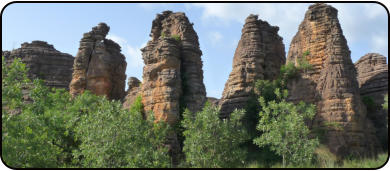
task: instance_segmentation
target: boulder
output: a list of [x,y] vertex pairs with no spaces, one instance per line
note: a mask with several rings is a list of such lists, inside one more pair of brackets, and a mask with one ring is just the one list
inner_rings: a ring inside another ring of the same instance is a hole
[[139,95],[140,97],[141,88],[141,84],[140,80],[139,80],[135,77],[129,77],[128,82],[128,89],[125,96],[123,104],[123,108],[128,109],[130,109],[131,106],[134,102]]

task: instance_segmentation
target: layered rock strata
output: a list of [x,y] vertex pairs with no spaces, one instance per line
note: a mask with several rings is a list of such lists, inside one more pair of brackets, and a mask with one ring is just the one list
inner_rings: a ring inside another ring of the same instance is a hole
[[123,108],[128,109],[130,109],[131,106],[134,102],[139,95],[140,97],[141,89],[141,84],[140,80],[139,80],[135,77],[129,77],[128,82],[128,89],[125,96],[123,104]]
[[285,62],[285,54],[284,45],[281,38],[278,34],[279,27],[269,25],[268,23],[259,19],[257,15],[251,15],[246,18],[241,37],[235,52],[233,60],[233,68],[226,83],[220,103],[221,109],[221,117],[223,118],[227,117],[235,109],[240,108],[244,108],[253,93],[254,87],[254,82],[259,79],[265,79],[270,80],[274,79],[278,76],[280,68]]
[[313,122],[312,128],[323,130],[326,138],[324,142],[330,149],[330,151],[336,154],[340,157],[351,154],[362,155],[372,154],[376,152],[378,145],[374,132],[375,129],[372,124],[367,118],[365,108],[360,96],[355,68],[350,57],[350,52],[348,47],[337,17],[337,10],[329,5],[323,4],[315,4],[310,6],[305,15],[304,21],[300,24],[298,32],[294,37],[291,43],[287,61],[299,65],[299,61],[304,57],[314,68],[308,72],[300,75],[301,77],[293,81],[289,86],[291,99],[294,101],[302,100],[308,102],[315,103],[317,107],[317,113]]
[[161,119],[166,121],[171,124],[176,122],[179,117],[181,109],[187,108],[193,112],[195,112],[201,109],[206,100],[206,96],[205,87],[203,83],[203,74],[201,57],[202,53],[199,47],[198,37],[191,24],[185,14],[180,12],[174,13],[170,11],[165,11],[161,14],[157,14],[156,19],[152,22],[151,38],[146,47],[142,49],[142,54],[145,65],[143,75],[142,94],[145,111],[153,111],[157,119]]
[[126,64],[125,57],[121,53],[121,49],[119,45],[113,41],[105,38],[110,28],[104,23],[99,23],[99,25],[91,29],[93,30],[84,34],[80,42],[80,46],[74,62],[74,66],[73,77],[70,86],[70,92],[73,96],[82,93],[86,90],[88,90],[97,95],[103,95],[110,99],[122,99],[125,95],[125,86],[126,74],[125,76]]
[[58,88],[63,88],[67,89],[72,78],[72,73],[73,63],[74,57],[69,54],[61,52],[57,50],[51,45],[46,42],[42,41],[33,41],[30,43],[23,43],[20,48],[10,51],[6,51],[2,52],[2,56],[4,56],[7,63],[11,62],[16,58],[20,58],[23,63],[25,63],[28,70],[27,74],[30,79],[34,79],[38,78],[43,80],[47,86]]
[[388,149],[388,127],[387,129],[388,121],[388,112],[381,107],[384,102],[384,97],[388,92],[388,66],[386,62],[386,57],[376,53],[368,53],[360,58],[355,64],[357,70],[359,86],[360,90],[360,95],[364,98],[368,98],[373,101],[373,106],[368,106],[368,116],[373,122],[376,129],[376,134],[379,140],[381,141],[383,149]]

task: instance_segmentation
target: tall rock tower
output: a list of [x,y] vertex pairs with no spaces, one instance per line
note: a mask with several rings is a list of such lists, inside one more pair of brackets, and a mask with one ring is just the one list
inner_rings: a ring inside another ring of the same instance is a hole
[[58,88],[63,88],[68,89],[70,82],[72,78],[72,73],[73,63],[74,57],[69,54],[63,53],[57,50],[51,45],[46,42],[42,41],[33,41],[30,43],[23,43],[20,48],[10,51],[6,51],[2,52],[2,56],[4,56],[7,63],[12,61],[16,58],[21,58],[22,62],[24,62],[29,70],[27,74],[30,79],[34,79],[38,78],[43,80],[47,86]]
[[357,69],[360,92],[360,96],[367,99],[370,106],[368,106],[368,116],[373,122],[376,129],[376,134],[382,145],[383,150],[388,150],[388,127],[387,129],[388,121],[388,112],[381,107],[384,102],[384,98],[385,94],[388,94],[388,66],[386,62],[386,57],[377,53],[368,53],[360,58],[355,64],[356,69]]
[[282,39],[277,33],[279,28],[259,19],[257,15],[251,15],[246,18],[241,37],[235,52],[233,60],[233,68],[226,83],[220,103],[221,109],[221,117],[223,118],[228,117],[233,110],[236,109],[244,108],[248,101],[254,90],[254,82],[259,79],[265,79],[270,80],[275,79],[278,75],[281,67],[285,62],[285,51]]
[[126,77],[125,72],[127,63],[126,63],[124,55],[120,53],[121,50],[119,45],[113,41],[105,38],[110,28],[104,23],[99,23],[98,26],[92,28],[92,31],[84,34],[80,42],[80,46],[74,62],[74,66],[73,77],[70,86],[70,92],[73,96],[82,93],[86,90],[88,90],[97,95],[103,95],[110,99],[122,99],[125,95],[125,83]]
[[360,96],[358,84],[356,77],[356,70],[350,56],[350,51],[348,47],[337,17],[337,10],[329,5],[323,4],[315,4],[310,6],[305,15],[304,21],[300,25],[297,33],[291,42],[287,60],[298,65],[298,60],[302,58],[304,53],[307,53],[306,60],[314,67],[310,72],[294,82],[295,86],[290,86],[291,99],[296,100],[302,100],[315,103],[317,107],[317,113],[312,125],[314,129],[320,129],[324,131],[326,139],[323,143],[327,144],[331,151],[339,156],[344,156],[350,154],[362,155],[375,153],[378,145],[374,132],[374,128],[366,116],[366,111]]
[[151,39],[143,49],[141,49],[143,58],[145,64],[143,74],[143,79],[141,91],[142,93],[142,100],[145,107],[145,111],[153,111],[157,119],[164,120],[171,124],[176,123],[180,113],[180,109],[187,108],[193,112],[199,111],[206,100],[206,94],[205,87],[203,83],[203,74],[201,57],[202,53],[199,47],[198,37],[192,26],[185,14],[180,12],[174,13],[165,10],[162,14],[158,14],[152,24]]

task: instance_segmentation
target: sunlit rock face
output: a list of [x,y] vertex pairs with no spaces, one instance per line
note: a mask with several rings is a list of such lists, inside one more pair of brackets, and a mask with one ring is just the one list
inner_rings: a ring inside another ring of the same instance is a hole
[[373,106],[369,106],[367,115],[373,122],[376,129],[376,134],[381,143],[384,150],[388,149],[388,127],[387,129],[388,121],[388,112],[383,109],[382,105],[384,102],[384,98],[385,94],[388,94],[388,66],[386,62],[386,57],[377,53],[368,53],[360,58],[355,64],[356,69],[357,69],[360,92],[361,97],[373,99]]
[[43,80],[47,86],[58,88],[63,88],[68,89],[70,82],[72,78],[72,73],[73,63],[74,57],[69,54],[61,52],[57,50],[51,45],[46,42],[42,41],[33,41],[30,43],[23,43],[20,48],[10,51],[3,51],[1,56],[4,56],[7,63],[12,62],[16,58],[20,58],[23,63],[25,63],[28,70],[27,74],[30,79],[34,79],[38,78]]
[[253,93],[254,87],[254,82],[259,79],[263,79],[270,80],[274,79],[278,76],[280,68],[285,62],[285,54],[284,45],[281,38],[278,34],[279,27],[272,26],[265,21],[260,20],[257,15],[251,15],[246,18],[244,26],[243,26],[241,38],[236,49],[233,60],[233,68],[226,83],[220,103],[221,109],[221,117],[223,118],[228,117],[233,110],[236,109],[244,108]]
[[80,42],[80,46],[74,62],[74,66],[73,77],[70,86],[70,92],[73,96],[82,93],[86,90],[88,90],[97,95],[101,95],[105,96],[109,99],[114,99],[118,100],[123,98],[125,95],[125,81],[126,77],[125,72],[127,66],[124,55],[120,52],[121,50],[119,45],[113,41],[105,38],[110,29],[105,23],[101,23],[97,26],[92,28],[92,31],[85,33]]
[[327,144],[331,151],[341,157],[352,154],[361,155],[367,155],[374,154],[380,148],[377,140],[375,136],[375,129],[370,121],[367,117],[367,113],[364,105],[361,100],[358,82],[356,78],[357,73],[350,56],[350,51],[348,47],[337,17],[337,10],[329,5],[319,3],[310,6],[301,24],[297,33],[292,40],[288,54],[287,62],[292,62],[297,65],[299,60],[307,53],[306,60],[313,66],[312,70],[289,83],[290,100],[295,101],[301,100],[313,103],[317,105],[317,112],[311,128],[323,131],[325,139],[323,143]]
[[152,24],[151,39],[142,50],[142,54],[145,65],[143,70],[142,93],[142,101],[144,105],[145,111],[153,111],[157,119],[164,120],[171,124],[177,122],[181,109],[187,108],[193,112],[199,111],[202,107],[206,100],[206,96],[205,87],[203,83],[203,74],[201,57],[202,53],[199,47],[198,37],[187,17],[181,12],[174,13],[170,11],[165,11],[161,14],[158,14]]

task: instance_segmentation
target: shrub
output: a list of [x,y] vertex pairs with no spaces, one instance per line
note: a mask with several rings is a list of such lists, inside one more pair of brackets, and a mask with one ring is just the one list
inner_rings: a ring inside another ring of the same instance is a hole
[[[123,110],[119,101],[109,101],[104,98],[98,98],[95,104],[96,107],[80,116],[80,122],[76,128],[77,138],[81,140],[80,150],[74,152],[75,156],[82,158],[81,162],[83,167],[106,168],[134,167],[138,168],[142,167],[169,167],[170,163],[170,158],[168,154],[168,150],[164,145],[165,140],[167,135],[168,127],[166,123],[160,122],[154,123],[154,115],[150,114],[145,121],[141,112],[142,108],[141,97],[137,97],[130,110]],[[93,95],[86,93],[78,99],[88,98]]]
[[[42,80],[35,80],[32,84],[26,77],[26,67],[17,59],[7,67],[2,58],[2,70],[2,157],[7,165],[17,168],[34,168],[81,167],[168,167],[170,163],[170,158],[168,154],[168,150],[164,145],[169,127],[164,123],[158,122],[154,123],[153,114],[146,121],[142,116],[141,112],[143,108],[140,96],[129,110],[122,109],[120,101],[110,101],[103,97],[93,95],[88,91],[72,99],[69,93],[63,89],[50,89],[44,85]],[[18,114],[11,114],[15,108],[19,110]],[[28,96],[29,103],[25,102],[23,96]]]
[[183,133],[185,137],[183,151],[186,157],[186,164],[191,167],[212,168],[219,168],[236,167],[242,164],[246,154],[246,151],[240,148],[239,145],[247,140],[248,136],[240,120],[244,114],[244,110],[237,110],[232,113],[229,120],[225,119],[223,120],[219,119],[219,109],[208,104],[206,104],[202,111],[194,115],[187,109],[183,114],[182,126],[186,129]]
[[180,35],[176,35],[175,34],[171,35],[171,38],[175,39],[178,43],[179,41],[180,43],[181,39]]
[[[2,156],[4,160],[10,167],[21,168],[34,168],[59,167],[63,166],[64,162],[61,157],[65,150],[62,141],[63,139],[59,136],[62,132],[57,128],[62,126],[66,121],[63,113],[55,112],[46,109],[53,109],[53,105],[60,109],[62,107],[45,101],[56,102],[64,100],[68,97],[64,91],[59,90],[54,93],[49,92],[49,88],[45,88],[42,81],[35,80],[33,84],[27,79],[26,74],[27,70],[24,64],[19,59],[15,59],[11,64],[7,66],[3,56],[2,61],[2,150]],[[29,96],[33,102],[27,104],[22,96]],[[28,94],[22,91],[22,89],[31,92]],[[15,113],[12,111],[17,109],[19,112]],[[53,127],[54,124],[58,127]]]
[[260,97],[259,99],[262,109],[260,113],[260,120],[257,129],[263,132],[261,136],[255,139],[254,143],[261,147],[263,146],[270,145],[271,150],[282,156],[283,164],[283,168],[288,164],[303,164],[308,163],[312,160],[314,151],[319,144],[318,139],[310,139],[309,136],[310,131],[305,124],[305,119],[312,119],[315,114],[315,105],[308,105],[302,102],[296,105],[285,101],[288,94],[287,89],[282,92],[277,88],[274,93],[275,93],[277,99],[267,102],[265,101],[264,97]]
[[363,96],[362,100],[366,107],[368,111],[375,111],[376,105],[372,97],[368,96]]

